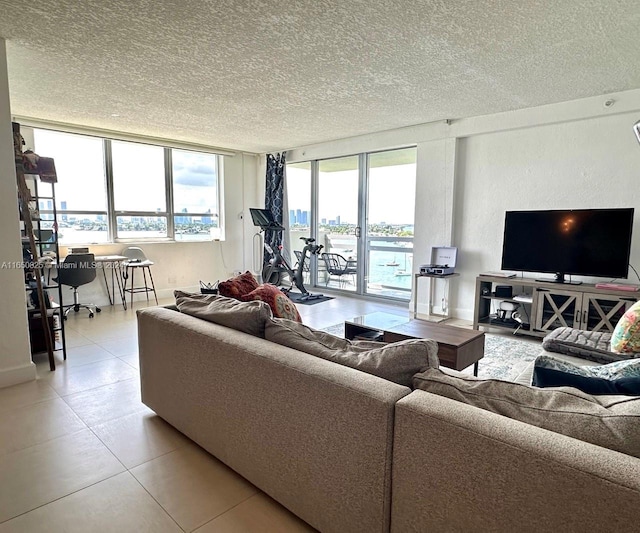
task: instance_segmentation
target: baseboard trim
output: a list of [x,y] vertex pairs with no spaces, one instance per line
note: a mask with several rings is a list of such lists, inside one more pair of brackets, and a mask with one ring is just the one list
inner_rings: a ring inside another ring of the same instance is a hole
[[9,369],[0,370],[0,388],[3,388],[35,380],[36,378],[36,367],[33,362],[29,362],[28,364],[18,367],[9,368]]

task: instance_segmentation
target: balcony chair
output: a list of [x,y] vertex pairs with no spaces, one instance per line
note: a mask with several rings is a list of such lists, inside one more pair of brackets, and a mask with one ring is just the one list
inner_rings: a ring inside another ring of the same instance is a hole
[[88,253],[83,254],[69,254],[58,266],[57,277],[52,279],[57,283],[71,287],[73,290],[73,299],[74,303],[70,305],[63,305],[64,311],[64,319],[66,320],[69,313],[72,309],[77,313],[82,308],[89,310],[89,318],[93,318],[95,313],[101,312],[101,309],[94,304],[89,304],[81,303],[79,299],[78,288],[83,285],[90,283],[96,278],[96,270],[94,254]]
[[[124,282],[124,293],[131,293],[131,305],[133,308],[133,301],[134,293],[144,292],[146,294],[147,302],[149,302],[149,292],[153,292],[156,303],[158,305],[158,300],[150,267],[155,263],[149,260],[142,249],[138,247],[128,247],[122,251],[122,255],[128,258],[122,263],[125,270],[123,274]],[[143,276],[144,284],[136,287],[134,281],[135,271],[140,268]],[[130,277],[131,280],[130,287],[127,287],[127,283]],[[148,285],[147,274],[151,285]]]
[[331,276],[337,276],[339,281],[339,286],[342,287],[348,282],[344,277],[349,276],[353,277],[357,272],[355,261],[349,261],[340,254],[332,253],[322,253],[321,256],[325,265],[327,274],[325,286],[329,283]]

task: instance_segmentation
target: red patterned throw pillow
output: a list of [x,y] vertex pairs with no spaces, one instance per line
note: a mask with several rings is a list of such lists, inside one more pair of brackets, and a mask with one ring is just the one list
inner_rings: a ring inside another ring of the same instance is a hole
[[274,285],[270,284],[261,284],[256,289],[249,293],[238,298],[243,301],[260,300],[268,304],[271,309],[274,316],[278,318],[284,318],[298,322],[302,322],[301,318],[295,305],[283,292]]
[[238,299],[250,293],[258,287],[258,283],[250,271],[246,271],[245,273],[218,284],[219,295]]

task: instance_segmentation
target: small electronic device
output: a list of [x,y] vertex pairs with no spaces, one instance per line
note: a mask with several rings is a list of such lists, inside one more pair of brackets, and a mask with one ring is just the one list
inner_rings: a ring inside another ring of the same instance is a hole
[[457,247],[432,247],[431,254],[431,264],[421,265],[419,271],[420,275],[442,275],[444,276],[454,274],[457,260]]
[[281,224],[276,221],[271,211],[267,209],[249,208],[250,212],[254,225],[259,227],[265,230],[284,230],[284,228]]
[[513,295],[512,290],[512,286],[508,285],[496,285],[495,290],[495,295],[496,297],[505,298],[512,298]]
[[447,265],[422,265],[420,268],[420,274],[425,275],[425,274],[432,275],[449,275],[454,273],[454,267],[450,267]]

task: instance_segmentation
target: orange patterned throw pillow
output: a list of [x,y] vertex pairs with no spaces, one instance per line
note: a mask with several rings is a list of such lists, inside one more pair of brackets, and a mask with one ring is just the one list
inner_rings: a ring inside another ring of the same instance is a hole
[[274,285],[270,284],[263,284],[258,286],[255,290],[245,295],[239,297],[240,300],[245,301],[260,300],[268,304],[272,311],[274,317],[292,320],[298,322],[302,322],[301,318],[295,305],[283,292]]
[[245,273],[223,282],[220,282],[218,286],[219,294],[222,296],[238,299],[250,293],[258,287],[258,283],[250,271],[246,271]]

